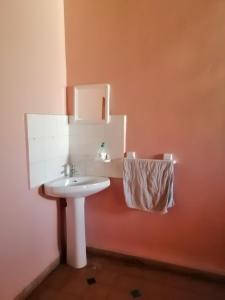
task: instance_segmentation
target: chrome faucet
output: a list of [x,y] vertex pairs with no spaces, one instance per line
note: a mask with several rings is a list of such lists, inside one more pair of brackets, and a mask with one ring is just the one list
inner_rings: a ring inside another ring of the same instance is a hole
[[71,177],[75,176],[77,172],[75,168],[75,166],[76,165],[67,163],[64,167],[64,171],[61,173],[65,173],[63,174],[67,177]]
[[76,171],[75,166],[76,165],[72,164],[70,166],[70,177],[74,177],[76,175]]

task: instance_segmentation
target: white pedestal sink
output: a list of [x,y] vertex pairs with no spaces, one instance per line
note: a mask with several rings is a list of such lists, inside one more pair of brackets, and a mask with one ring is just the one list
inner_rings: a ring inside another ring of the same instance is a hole
[[85,197],[94,194],[103,190],[109,186],[110,182],[109,178],[103,177],[81,176],[82,177],[76,176],[78,177],[66,177],[54,180],[48,183],[44,184],[46,194],[51,196],[58,197],[62,197],[67,199],[66,219],[67,237],[67,263],[71,266],[75,268],[82,268],[87,264],[86,251],[85,223],[85,215],[84,211]]

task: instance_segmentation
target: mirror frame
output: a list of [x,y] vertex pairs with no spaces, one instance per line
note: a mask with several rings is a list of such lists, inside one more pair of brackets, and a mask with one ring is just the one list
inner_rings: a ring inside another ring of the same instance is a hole
[[[85,123],[100,123],[104,122],[105,123],[109,123],[110,121],[110,87],[111,89],[110,84],[106,84],[92,84],[78,85],[74,86],[73,99],[73,110],[74,122]],[[106,89],[105,108],[104,112],[105,118],[105,119],[97,121],[91,120],[85,120],[79,119],[79,89],[84,89],[89,87],[92,88],[99,87],[103,87]]]

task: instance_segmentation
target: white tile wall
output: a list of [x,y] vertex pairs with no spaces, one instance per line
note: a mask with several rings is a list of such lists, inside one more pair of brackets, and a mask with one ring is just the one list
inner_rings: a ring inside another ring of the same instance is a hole
[[106,124],[105,127],[105,141],[109,151],[110,155],[113,159],[119,159],[123,157],[124,157],[125,150],[126,132],[126,116],[112,116],[111,119],[110,123]]
[[30,188],[36,187],[41,185],[42,184],[44,179],[45,179],[45,162],[43,161],[37,161],[39,162],[34,162],[29,164],[29,180]]
[[[89,175],[104,176],[120,178],[122,177],[122,159],[124,156],[125,151],[126,129],[126,116],[111,116],[110,123],[90,124],[78,123],[70,122],[69,129],[70,134],[69,145],[70,161],[75,164],[76,169],[80,175]],[[111,163],[105,163],[100,161],[96,161],[97,152],[102,142],[106,142],[106,148],[111,158]]]
[[[68,161],[70,155],[70,161],[74,163],[79,175],[91,175],[122,178],[122,161],[125,151],[126,127],[126,116],[111,116],[111,123],[97,123],[93,124],[77,123],[72,122],[68,126],[68,116],[62,115],[54,115],[26,114],[28,155],[30,188],[37,187],[44,183],[55,179],[63,175],[64,166]],[[107,151],[112,159],[110,163],[106,163],[96,160],[97,152],[102,142],[105,142]]]
[[50,181],[58,177],[62,176],[63,166],[67,163],[69,154],[69,133],[68,116],[62,115],[53,115],[31,114],[26,114],[27,136],[29,163],[29,176],[30,188],[36,187],[48,181]]

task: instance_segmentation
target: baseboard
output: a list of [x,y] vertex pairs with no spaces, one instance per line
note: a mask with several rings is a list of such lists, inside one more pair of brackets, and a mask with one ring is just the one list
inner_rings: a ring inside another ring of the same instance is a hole
[[154,260],[138,257],[126,254],[122,254],[117,252],[106,250],[90,247],[87,248],[87,253],[95,255],[105,256],[110,257],[128,262],[140,267],[148,267],[152,269],[157,269],[157,270],[173,272],[182,275],[191,276],[196,278],[201,279],[212,281],[220,282],[224,284],[225,282],[225,275],[209,272],[203,270],[186,267],[173,264]]
[[16,300],[23,300],[27,298],[32,292],[35,288],[37,288],[46,277],[60,264],[60,258],[57,258],[49,265],[30,283],[13,299]]

